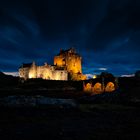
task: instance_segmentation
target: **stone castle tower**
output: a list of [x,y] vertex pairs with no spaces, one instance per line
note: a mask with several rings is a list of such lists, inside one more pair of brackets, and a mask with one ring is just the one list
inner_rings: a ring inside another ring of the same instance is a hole
[[78,54],[76,52],[74,48],[71,48],[67,50],[60,50],[60,53],[56,56],[54,58],[54,64],[55,66],[63,68],[67,70],[70,75],[71,78],[69,79],[74,80],[85,80],[86,78],[86,76],[82,74],[82,64],[81,66],[82,61],[82,57]]

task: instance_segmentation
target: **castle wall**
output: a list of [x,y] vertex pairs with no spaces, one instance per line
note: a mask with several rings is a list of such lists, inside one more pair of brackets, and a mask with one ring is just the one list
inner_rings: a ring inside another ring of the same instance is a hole
[[37,69],[37,78],[43,78],[44,68],[44,66],[38,66]]
[[25,80],[29,78],[29,69],[31,68],[26,67],[28,68],[20,68],[19,71],[19,75],[20,77],[25,79]]
[[75,80],[79,81],[82,80],[86,80],[86,75],[84,75],[80,73],[71,73],[70,76],[70,80],[74,80],[75,82]]
[[37,65],[36,67],[35,63],[33,63],[29,70],[29,78],[37,78]]
[[61,55],[59,56],[55,56],[54,59],[54,65],[61,66],[59,67],[64,66],[65,66],[65,57]]
[[67,70],[68,72],[77,73],[82,73],[81,62],[81,57],[77,55],[72,55],[66,58]]
[[38,72],[37,72],[40,76],[40,78],[46,79],[50,80],[48,79],[52,79],[52,70],[51,66],[39,66],[38,68]]
[[54,65],[62,67],[60,66],[66,66],[67,67],[67,71],[69,72],[76,73],[82,73],[81,61],[81,57],[80,56],[76,54],[67,53],[62,55],[56,56],[54,58]]
[[68,80],[68,72],[64,70],[54,70],[56,71],[52,71],[52,76],[53,80]]
[[39,78],[51,80],[68,80],[68,75],[67,71],[63,70],[56,70],[55,71],[54,66],[46,65],[42,66],[35,66],[37,67],[32,66],[29,70],[29,78]]

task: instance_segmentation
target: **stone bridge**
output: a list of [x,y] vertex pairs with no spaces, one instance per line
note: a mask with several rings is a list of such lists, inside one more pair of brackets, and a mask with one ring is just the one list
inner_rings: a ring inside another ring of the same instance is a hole
[[111,92],[115,91],[118,87],[118,79],[116,78],[95,78],[97,79],[88,80],[83,82],[83,91],[92,95],[93,94],[101,94],[107,92]]

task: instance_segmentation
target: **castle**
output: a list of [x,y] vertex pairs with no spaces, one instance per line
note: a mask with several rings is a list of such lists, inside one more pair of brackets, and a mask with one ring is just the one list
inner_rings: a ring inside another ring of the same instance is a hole
[[22,65],[19,69],[19,76],[25,80],[32,78],[40,78],[50,80],[85,80],[86,78],[86,76],[82,74],[82,64],[81,66],[82,57],[78,54],[76,52],[74,48],[71,48],[67,50],[60,50],[60,52],[58,55],[54,56],[54,65],[49,65],[46,63],[42,66],[38,66],[34,63],[36,62],[26,64],[22,64]]

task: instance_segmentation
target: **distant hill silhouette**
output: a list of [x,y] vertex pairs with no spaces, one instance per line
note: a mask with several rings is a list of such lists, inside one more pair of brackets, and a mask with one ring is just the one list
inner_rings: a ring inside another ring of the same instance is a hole
[[140,70],[139,70],[135,72],[135,77],[140,78]]
[[7,75],[2,72],[0,72],[0,78],[10,78],[14,76],[11,75]]
[[15,77],[11,75],[7,75],[2,72],[0,72],[0,88],[4,87],[8,87],[13,86],[17,84],[18,84],[19,78],[17,77]]

